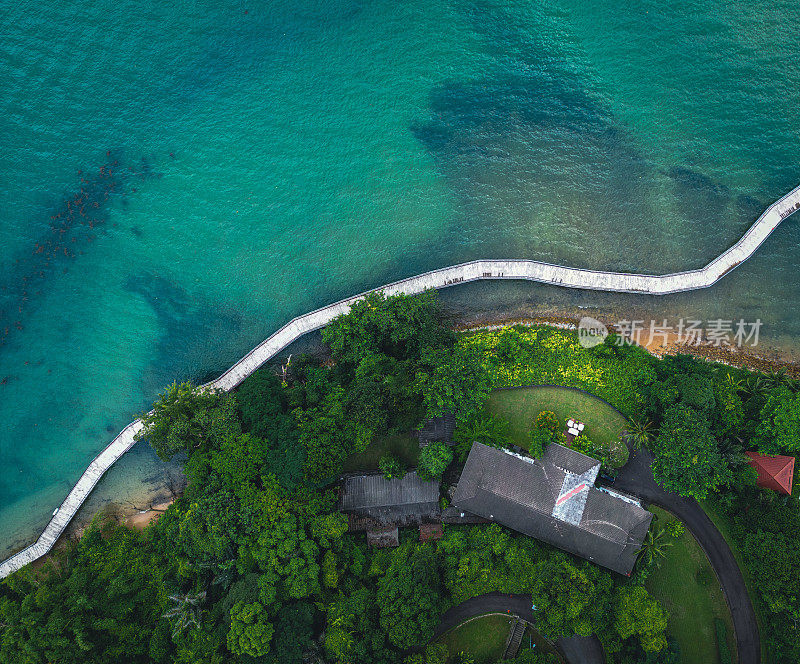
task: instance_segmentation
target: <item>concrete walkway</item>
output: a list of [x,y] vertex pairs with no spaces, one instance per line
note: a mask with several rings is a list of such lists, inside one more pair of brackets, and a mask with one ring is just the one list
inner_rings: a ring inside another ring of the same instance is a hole
[[632,456],[614,483],[614,487],[638,496],[647,502],[665,508],[679,518],[691,532],[704,550],[720,582],[730,610],[736,637],[739,664],[760,664],[760,638],[755,613],[740,569],[725,539],[697,502],[693,499],[683,497],[666,491],[654,481],[651,468],[653,457],[649,450],[641,450]]
[[[571,288],[659,295],[709,287],[752,255],[778,225],[800,208],[800,185],[768,207],[738,242],[702,269],[664,275],[647,275],[594,271],[555,265],[529,260],[480,260],[432,271],[375,289],[388,295],[417,293],[485,279],[505,279],[530,280]],[[143,426],[137,419],[127,426],[92,462],[65,499],[36,542],[0,564],[0,579],[45,554],[50,550],[103,474],[135,443],[134,436]],[[364,297],[364,293],[295,318],[277,331],[215,380],[208,383],[204,387],[230,391],[280,351],[305,334],[325,326],[338,316],[347,312],[352,304]]]

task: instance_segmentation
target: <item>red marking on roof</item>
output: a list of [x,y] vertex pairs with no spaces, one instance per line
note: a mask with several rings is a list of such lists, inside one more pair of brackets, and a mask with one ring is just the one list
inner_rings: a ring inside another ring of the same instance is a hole
[[587,486],[587,482],[582,483],[565,494],[561,495],[557,500],[555,504],[556,506],[560,505],[578,493]]
[[779,456],[764,455],[748,451],[749,462],[757,471],[758,475],[757,482],[759,486],[773,490],[780,493],[791,495],[795,458],[788,456]]

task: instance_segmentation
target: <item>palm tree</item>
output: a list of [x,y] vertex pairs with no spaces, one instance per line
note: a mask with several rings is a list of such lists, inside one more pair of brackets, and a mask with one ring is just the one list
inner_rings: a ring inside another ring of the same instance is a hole
[[674,544],[667,534],[663,527],[653,527],[648,531],[639,554],[639,561],[643,560],[648,567],[654,563],[658,566],[661,560],[666,557],[666,549]]
[[343,646],[342,651],[346,652],[351,650],[354,644],[354,630],[349,630],[345,628],[352,626],[349,623],[349,618],[345,616],[339,616],[330,622],[332,627],[341,627],[343,633],[341,646]]
[[733,388],[738,392],[742,392],[745,388],[743,380],[735,377],[732,373],[726,373],[725,377],[725,381],[727,385]]
[[651,420],[643,420],[632,418],[629,421],[629,426],[627,434],[627,438],[631,442],[634,450],[646,445],[653,440],[657,432],[655,426]]
[[767,385],[771,388],[775,388],[788,385],[786,384],[791,380],[787,374],[785,369],[781,368],[781,369],[774,371],[768,373],[765,378]]
[[744,383],[742,387],[743,392],[750,397],[755,397],[760,396],[767,392],[770,388],[767,382],[760,376],[750,376]]
[[485,440],[491,437],[493,429],[493,418],[487,414],[480,414],[473,417],[463,425],[459,433],[462,438],[471,442]]
[[720,453],[732,470],[735,470],[748,463],[748,460],[744,453],[745,447],[743,439],[737,436],[726,436],[719,439],[718,444],[718,449]]
[[744,447],[744,442],[742,438],[737,436],[723,436],[718,441],[718,450],[725,456],[743,455]]
[[175,604],[171,610],[161,616],[168,619],[176,618],[173,633],[173,638],[183,631],[183,630],[192,625],[199,627],[201,612],[200,605],[206,596],[206,591],[196,593],[187,593],[176,595],[170,595],[169,597]]
[[796,378],[790,378],[788,376],[784,382],[785,386],[793,392],[796,393],[800,390],[800,381]]
[[508,428],[508,422],[502,419],[484,412],[473,415],[467,422],[456,427],[453,438],[456,444],[456,450],[459,461],[464,462],[473,442],[479,442],[495,446],[504,446],[510,444],[511,440]]

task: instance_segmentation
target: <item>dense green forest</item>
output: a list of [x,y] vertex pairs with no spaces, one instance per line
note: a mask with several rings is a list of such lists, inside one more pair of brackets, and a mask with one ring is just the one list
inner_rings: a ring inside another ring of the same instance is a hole
[[[676,651],[665,635],[668,616],[643,585],[658,556],[645,554],[628,579],[496,525],[446,526],[441,541],[422,543],[414,531],[402,532],[399,548],[371,550],[362,534],[348,533],[346,517],[337,512],[334,487],[344,460],[384,436],[411,431],[427,419],[450,411],[457,414],[455,455],[445,446],[430,445],[419,458],[419,473],[440,479],[449,465],[459,463],[473,440],[495,445],[510,444],[505,424],[481,411],[486,397],[496,387],[525,384],[557,384],[583,388],[611,402],[631,419],[631,442],[654,450],[654,476],[666,487],[686,495],[718,500],[735,518],[735,538],[755,580],[768,622],[764,635],[779,662],[800,661],[795,629],[800,610],[797,502],[757,489],[743,453],[747,449],[794,454],[800,447],[800,400],[796,384],[782,375],[760,376],[679,356],[658,360],[611,337],[595,349],[581,349],[573,333],[547,328],[519,328],[457,335],[451,331],[433,293],[415,297],[370,295],[322,332],[330,356],[295,360],[281,381],[266,367],[252,376],[233,394],[201,391],[188,384],[172,385],[159,398],[142,434],[162,458],[184,457],[188,485],[183,495],[154,523],[139,534],[100,514],[80,540],[67,542],[45,562],[14,573],[0,584],[0,659],[1,663],[142,662],[294,664],[299,662],[428,664],[471,659],[429,643],[445,609],[489,591],[529,594],[537,607],[535,628],[547,638],[598,633],[610,662],[674,664]],[[531,424],[532,452],[556,437],[556,426],[546,418]],[[385,458],[380,467],[390,477],[406,472],[396,459]],[[519,662],[547,661],[541,654],[523,650]]]

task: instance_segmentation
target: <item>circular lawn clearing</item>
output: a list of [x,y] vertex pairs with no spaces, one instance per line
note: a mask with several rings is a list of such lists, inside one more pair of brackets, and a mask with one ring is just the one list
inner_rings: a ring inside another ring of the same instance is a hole
[[583,434],[596,443],[610,449],[613,460],[621,466],[627,461],[627,448],[620,440],[627,427],[627,420],[619,411],[603,400],[586,392],[570,388],[554,386],[528,386],[496,390],[490,395],[486,406],[487,412],[501,417],[509,421],[511,434],[515,444],[527,449],[529,445],[529,433],[536,416],[543,411],[553,411],[563,424],[570,417],[586,424]]

